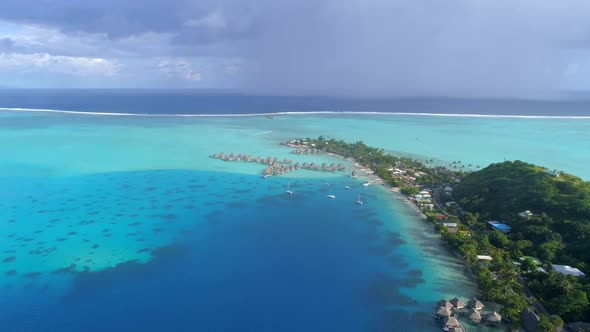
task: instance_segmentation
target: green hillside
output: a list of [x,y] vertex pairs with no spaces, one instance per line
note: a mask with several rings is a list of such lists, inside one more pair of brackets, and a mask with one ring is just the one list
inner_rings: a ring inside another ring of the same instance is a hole
[[[513,227],[512,238],[516,240],[530,240],[534,245],[530,252],[547,261],[576,265],[589,273],[590,251],[590,183],[568,174],[550,172],[538,166],[518,161],[510,162],[509,161],[490,165],[484,169],[467,175],[456,188],[453,196],[466,211],[479,213],[481,220],[500,220]],[[529,209],[534,216],[526,218],[519,217],[518,213]]]

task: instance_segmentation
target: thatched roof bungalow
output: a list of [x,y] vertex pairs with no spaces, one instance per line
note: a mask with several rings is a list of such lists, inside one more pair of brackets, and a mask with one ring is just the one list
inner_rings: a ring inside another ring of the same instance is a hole
[[437,306],[440,307],[444,307],[448,309],[452,309],[453,307],[454,306],[450,302],[445,299],[441,299],[441,300],[437,302]]
[[469,312],[469,318],[470,322],[475,323],[480,323],[482,318],[480,313],[477,311],[473,309]]
[[484,307],[483,303],[481,303],[477,298],[473,298],[468,301],[468,307],[473,309],[476,310],[482,310]]
[[435,316],[439,318],[441,318],[450,317],[452,313],[450,309],[442,306],[439,306],[435,312]]
[[457,297],[454,297],[450,302],[454,307],[455,309],[459,310],[464,308],[465,307],[465,303]]
[[448,329],[453,328],[460,327],[461,325],[458,320],[454,317],[448,317],[444,319],[444,324]]
[[494,311],[494,312],[487,315],[485,319],[487,324],[493,325],[495,326],[500,324],[502,319],[502,318],[498,313]]

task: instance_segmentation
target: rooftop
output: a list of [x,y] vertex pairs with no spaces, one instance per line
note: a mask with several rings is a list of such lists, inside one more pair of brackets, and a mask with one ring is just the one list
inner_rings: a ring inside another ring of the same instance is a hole
[[489,221],[488,224],[489,224],[495,229],[499,231],[507,233],[511,231],[511,227],[505,224],[495,221]]
[[557,272],[562,274],[575,276],[578,277],[582,277],[586,275],[583,272],[576,268],[566,265],[562,265],[552,264],[553,269]]

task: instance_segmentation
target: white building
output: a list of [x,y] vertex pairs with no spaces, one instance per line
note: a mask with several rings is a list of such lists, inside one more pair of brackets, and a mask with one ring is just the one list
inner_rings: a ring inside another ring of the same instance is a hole
[[562,274],[574,276],[578,277],[582,277],[586,275],[583,272],[576,268],[566,265],[562,265],[552,264],[553,269],[557,272]]

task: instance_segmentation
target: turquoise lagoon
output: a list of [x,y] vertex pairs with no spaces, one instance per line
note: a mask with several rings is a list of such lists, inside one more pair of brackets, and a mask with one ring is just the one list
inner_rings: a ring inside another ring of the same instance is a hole
[[[227,331],[238,330],[261,331],[379,331],[401,326],[408,331],[439,330],[431,315],[434,302],[442,297],[472,297],[477,291],[460,263],[444,250],[429,225],[422,221],[416,211],[384,188],[376,186],[364,187],[361,180],[344,175],[299,171],[286,176],[265,179],[260,176],[261,165],[222,162],[207,157],[214,152],[232,152],[318,162],[343,162],[330,156],[295,156],[278,142],[295,137],[320,136],[357,140],[395,152],[446,163],[457,160],[482,166],[505,159],[520,159],[590,178],[586,165],[590,143],[590,120],[566,119],[488,118],[382,115],[286,115],[247,117],[171,117],[105,116],[18,112],[1,112],[0,117],[0,299],[0,325],[11,331],[162,331]],[[367,204],[353,204],[360,192]],[[288,181],[295,195],[284,195]]]

